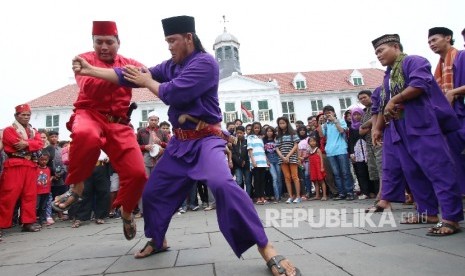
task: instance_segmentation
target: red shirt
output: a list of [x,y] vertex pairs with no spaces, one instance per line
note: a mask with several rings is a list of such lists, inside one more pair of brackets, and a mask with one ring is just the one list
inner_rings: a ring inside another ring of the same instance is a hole
[[50,193],[51,189],[50,170],[48,167],[43,168],[39,167],[37,167],[37,175],[36,179],[37,185],[37,194],[46,194]]
[[[109,114],[120,117],[127,118],[127,113],[132,95],[132,88],[122,87],[116,84],[97,78],[86,76],[75,75],[76,81],[80,91],[79,90],[78,98],[74,104],[75,109],[92,109],[105,114]],[[142,67],[142,64],[132,59],[126,58],[120,55],[116,55],[114,62],[110,64],[99,60],[94,51],[79,55],[92,65],[97,67],[106,68],[122,67],[126,65],[133,65],[138,67]]]

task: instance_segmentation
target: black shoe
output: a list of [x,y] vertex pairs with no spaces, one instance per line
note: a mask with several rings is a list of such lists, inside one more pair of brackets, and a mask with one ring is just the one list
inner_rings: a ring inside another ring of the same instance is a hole
[[350,201],[354,200],[354,196],[352,194],[348,194],[346,197],[347,202],[348,201]]
[[342,195],[338,195],[338,196],[333,198],[333,200],[337,201],[340,200],[344,200],[346,197]]

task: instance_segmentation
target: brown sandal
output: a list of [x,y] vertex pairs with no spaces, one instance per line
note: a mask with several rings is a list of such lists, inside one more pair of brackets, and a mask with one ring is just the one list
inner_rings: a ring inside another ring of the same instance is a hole
[[145,245],[139,252],[139,253],[143,253],[146,249],[146,248],[150,246],[152,249],[152,251],[146,255],[135,255],[135,258],[138,259],[145,258],[150,256],[156,254],[167,251],[170,247],[169,246],[159,249],[157,249],[153,241],[151,240],[145,244]]
[[[130,220],[128,220],[122,217],[121,218],[123,222],[123,231],[124,235],[127,240],[131,240],[135,237],[137,232],[135,220],[134,222],[134,217],[132,214]],[[129,226],[129,228],[126,227]]]
[[[67,191],[67,192],[59,196],[58,197],[59,202],[52,202],[51,207],[57,212],[63,212],[68,210],[74,205],[83,200],[82,199],[77,193],[76,193],[70,190]],[[67,206],[63,207],[58,206],[63,203],[66,203],[71,196],[72,200]]]

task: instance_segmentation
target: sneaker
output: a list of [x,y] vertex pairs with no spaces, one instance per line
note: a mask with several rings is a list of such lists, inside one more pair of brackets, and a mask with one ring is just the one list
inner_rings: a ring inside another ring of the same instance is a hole
[[302,201],[303,200],[299,197],[298,197],[292,202],[295,203],[301,203]]
[[338,196],[333,198],[333,200],[335,200],[336,201],[345,199],[346,197],[342,195],[338,195]]
[[351,194],[347,194],[346,199],[347,201],[351,201],[354,200],[354,196]]
[[186,213],[186,210],[183,208],[179,208],[178,212],[181,214]]
[[292,203],[293,199],[292,201],[292,198],[288,198],[286,202],[286,204],[288,204]]
[[213,206],[209,206],[205,208],[204,207],[204,211],[210,211],[216,208]]
[[367,195],[363,194],[359,196],[358,199],[363,200],[363,199],[367,199],[369,197]]
[[200,207],[198,206],[199,205],[195,206],[192,208],[191,209],[192,211],[196,211],[199,210]]
[[208,203],[206,202],[202,202],[202,208],[204,209],[208,207]]

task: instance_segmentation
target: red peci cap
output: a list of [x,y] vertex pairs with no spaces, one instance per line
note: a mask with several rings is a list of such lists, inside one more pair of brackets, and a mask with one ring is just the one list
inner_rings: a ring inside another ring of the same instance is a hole
[[29,105],[27,104],[22,104],[15,107],[15,109],[16,113],[29,112],[31,112],[31,109]]
[[114,21],[93,21],[93,24],[92,35],[118,35],[118,32],[116,24]]

